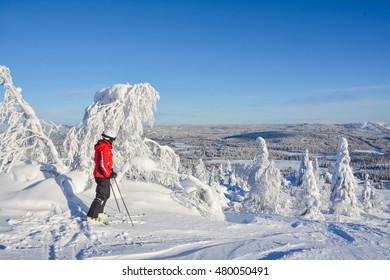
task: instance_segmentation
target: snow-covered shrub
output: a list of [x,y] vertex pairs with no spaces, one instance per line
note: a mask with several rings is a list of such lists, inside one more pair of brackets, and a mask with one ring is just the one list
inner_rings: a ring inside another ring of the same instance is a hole
[[13,165],[20,161],[34,161],[42,163],[60,163],[58,152],[53,143],[46,135],[43,130],[40,122],[31,106],[22,98],[22,89],[14,87],[10,72],[8,68],[4,66],[0,66],[0,84],[5,87],[4,99],[0,106],[0,128],[3,130],[0,135],[0,172],[4,171],[9,172]]
[[325,214],[327,214],[330,212],[331,204],[330,197],[331,193],[331,189],[329,184],[326,184],[322,181],[320,181],[319,189],[320,193],[321,203],[321,212]]
[[334,168],[334,172],[332,178],[331,190],[331,194],[330,198],[332,204],[331,209],[333,213],[343,215],[350,216],[354,216],[358,214],[358,204],[357,199],[355,193],[355,189],[357,185],[356,181],[354,177],[352,169],[350,166],[350,158],[348,148],[348,143],[345,138],[340,136],[338,144],[337,157],[336,163]]
[[225,221],[225,215],[224,215],[221,207],[221,203],[218,198],[218,195],[213,188],[202,182],[198,179],[192,176],[189,176],[188,179],[182,181],[181,184],[182,188],[172,192],[172,198],[184,206],[189,208],[193,207],[197,209],[202,216],[207,217],[211,219],[221,221]]
[[368,213],[379,212],[384,210],[386,205],[385,204],[382,196],[376,192],[375,192],[373,186],[372,188],[372,183],[367,174],[365,180],[365,181],[362,193],[362,202],[364,211]]

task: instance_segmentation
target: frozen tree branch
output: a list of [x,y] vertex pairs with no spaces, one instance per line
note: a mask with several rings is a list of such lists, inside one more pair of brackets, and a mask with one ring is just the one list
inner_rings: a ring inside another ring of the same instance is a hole
[[14,86],[10,72],[8,68],[4,66],[0,66],[0,85],[3,85],[5,89],[4,100],[0,105],[0,126],[3,131],[0,135],[0,171],[9,171],[13,164],[19,161],[25,161],[32,160],[45,163],[60,163],[58,153],[52,141],[45,135],[40,122],[36,116],[34,111],[26,101],[22,98],[21,89]]

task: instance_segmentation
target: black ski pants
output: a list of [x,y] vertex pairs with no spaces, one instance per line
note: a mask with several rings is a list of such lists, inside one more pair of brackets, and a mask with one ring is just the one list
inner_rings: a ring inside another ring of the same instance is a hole
[[110,196],[110,189],[111,185],[110,178],[99,178],[95,177],[95,180],[97,184],[96,191],[96,196],[92,203],[88,212],[87,216],[93,218],[97,218],[99,214],[99,213],[103,213],[105,205]]

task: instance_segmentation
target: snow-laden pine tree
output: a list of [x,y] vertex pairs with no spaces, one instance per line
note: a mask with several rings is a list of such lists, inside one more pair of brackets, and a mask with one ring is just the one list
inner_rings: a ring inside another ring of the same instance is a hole
[[280,170],[275,165],[273,161],[269,161],[269,155],[266,143],[264,139],[259,136],[256,140],[259,146],[259,152],[255,158],[248,178],[248,182],[250,186],[250,190],[248,195],[242,203],[242,210],[248,213],[261,213],[284,214],[289,208],[291,203],[286,193],[282,192],[282,176]]
[[348,148],[348,143],[345,138],[340,136],[339,138],[338,145],[336,164],[335,163],[332,179],[330,201],[331,199],[331,213],[349,216],[353,216],[358,215],[358,202],[355,193],[355,191],[357,184],[353,174],[352,168],[350,166],[350,158]]
[[306,167],[303,174],[302,178],[302,182],[301,186],[303,191],[302,199],[300,205],[300,214],[305,217],[311,219],[323,219],[323,216],[321,212],[321,195],[319,190],[317,186],[317,181],[313,169],[313,165],[311,161],[307,158],[308,162],[304,162]]
[[224,184],[225,183],[224,180],[224,174],[225,176],[224,171],[223,164],[221,163],[218,167],[218,173],[217,171],[218,177],[218,181],[220,184]]
[[297,184],[299,187],[302,183],[304,174],[305,174],[307,168],[308,168],[307,164],[309,163],[309,152],[306,148],[305,154],[304,152],[301,156],[300,166],[298,171],[298,175]]
[[268,165],[269,165],[269,154],[266,142],[262,137],[258,137],[256,140],[256,142],[259,146],[259,150],[253,161],[253,165],[255,166],[264,167]]
[[252,166],[248,166],[249,172],[248,178],[247,180],[249,185],[251,186],[256,185],[256,178],[260,176],[263,171],[270,165],[268,149],[266,143],[266,141],[261,137],[259,137],[255,140],[259,147],[258,153],[257,154],[253,160]]
[[9,68],[0,65],[0,84],[5,87],[4,99],[0,106],[0,126],[1,130],[0,137],[0,172],[8,172],[14,164],[20,161],[35,161],[41,163],[60,163],[58,152],[53,143],[46,135],[43,130],[40,122],[31,106],[22,98],[22,89],[14,86],[12,78]]
[[315,177],[317,181],[317,183],[320,179],[320,170],[318,160],[316,156],[314,159],[313,166],[313,170]]
[[82,170],[91,175],[94,166],[93,159],[94,145],[101,136],[102,132],[106,129],[111,129],[117,132],[117,139],[114,143],[114,167],[121,177],[128,174],[139,179],[145,178],[149,181],[153,181],[166,185],[171,185],[177,182],[180,159],[170,147],[160,145],[154,141],[143,137],[143,123],[148,123],[151,127],[154,122],[154,111],[156,107],[156,103],[159,99],[159,94],[149,83],[135,85],[125,84],[116,84],[111,87],[101,89],[95,94],[93,103],[86,109],[83,122],[72,128],[69,132],[64,143],[64,149],[68,151],[69,165],[74,170]]
[[209,176],[208,176],[207,172],[206,167],[202,158],[199,158],[199,159],[194,167],[194,176],[198,178],[198,179],[204,183],[207,183],[208,180],[207,180]]
[[365,212],[370,213],[382,211],[385,207],[385,204],[382,196],[376,192],[375,192],[368,174],[367,174],[365,178],[365,181],[362,193],[362,200],[363,208]]

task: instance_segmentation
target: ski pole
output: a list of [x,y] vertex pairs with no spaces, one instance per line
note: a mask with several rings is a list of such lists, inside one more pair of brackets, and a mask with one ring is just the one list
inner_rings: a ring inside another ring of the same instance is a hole
[[110,185],[111,189],[115,199],[116,203],[119,213],[121,213],[121,212],[117,198],[115,194],[114,189],[111,183]]
[[124,206],[131,222],[132,226],[134,226],[132,219],[130,215],[127,207],[121,192],[117,182],[115,178],[114,179],[115,183],[119,192],[121,198]]

